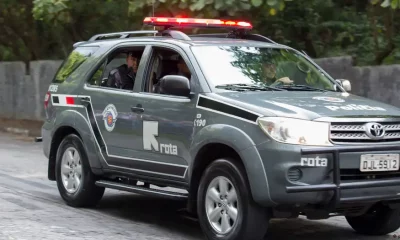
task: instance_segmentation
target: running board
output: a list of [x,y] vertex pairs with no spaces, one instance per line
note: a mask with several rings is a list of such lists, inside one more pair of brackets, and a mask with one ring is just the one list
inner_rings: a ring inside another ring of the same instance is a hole
[[188,196],[188,194],[169,191],[167,191],[139,186],[130,185],[111,181],[100,180],[95,183],[98,186],[113,189],[130,192],[140,194],[146,195],[159,196],[175,200],[187,200]]

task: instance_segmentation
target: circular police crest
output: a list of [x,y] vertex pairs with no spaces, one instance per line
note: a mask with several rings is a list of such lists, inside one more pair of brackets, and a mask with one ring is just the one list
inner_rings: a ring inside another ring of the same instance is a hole
[[116,107],[112,104],[108,104],[110,105],[107,105],[103,112],[103,118],[106,130],[110,132],[114,130],[116,120],[118,115]]
[[313,97],[313,99],[318,100],[330,102],[337,102],[335,103],[345,102],[345,100],[340,98],[330,97]]

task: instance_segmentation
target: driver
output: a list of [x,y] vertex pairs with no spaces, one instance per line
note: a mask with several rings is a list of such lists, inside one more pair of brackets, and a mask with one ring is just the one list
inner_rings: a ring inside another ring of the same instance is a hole
[[276,74],[276,65],[272,63],[266,62],[267,63],[263,63],[262,67],[263,79],[265,83],[280,84],[278,83],[288,84],[292,84],[293,82],[294,81],[289,79],[291,78],[285,77],[284,77],[277,79]]
[[[183,76],[189,79],[190,82],[191,77],[191,73],[183,58],[179,56],[177,67],[178,71],[176,72],[174,71],[169,73],[169,75],[176,75]],[[160,89],[161,81],[158,81],[153,87],[153,92],[156,93],[160,93]]]
[[127,55],[126,60],[126,64],[124,64],[110,71],[109,78],[108,76],[107,86],[122,89],[132,90],[133,88],[137,70],[138,58],[133,52],[129,52]]
[[184,76],[188,78],[190,81],[191,75],[191,73],[188,67],[182,57],[179,57],[179,60],[177,65],[178,71],[177,75]]

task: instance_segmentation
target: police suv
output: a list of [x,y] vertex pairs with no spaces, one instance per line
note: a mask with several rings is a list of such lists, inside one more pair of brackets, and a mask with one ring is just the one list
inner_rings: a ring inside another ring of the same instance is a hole
[[[208,239],[235,239],[260,240],[265,236],[269,220],[273,218],[293,218],[303,215],[310,219],[324,219],[334,216],[344,216],[355,231],[369,235],[385,235],[400,228],[400,144],[400,108],[350,94],[350,81],[333,79],[305,54],[260,35],[251,33],[252,26],[249,22],[211,19],[147,17],[144,23],[161,29],[113,33],[96,35],[87,41],[76,43],[72,52],[60,67],[46,94],[44,103],[46,119],[42,129],[42,137],[45,155],[48,159],[48,178],[57,182],[60,195],[68,205],[76,207],[95,206],[108,188],[187,201],[187,210],[197,216],[202,229]],[[176,28],[219,28],[230,30],[223,33],[189,35]],[[117,78],[132,81],[131,88],[120,87],[112,83]]]

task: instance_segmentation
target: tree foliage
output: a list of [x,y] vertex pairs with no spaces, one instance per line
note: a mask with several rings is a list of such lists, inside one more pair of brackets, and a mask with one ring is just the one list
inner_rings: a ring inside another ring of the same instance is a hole
[[371,4],[375,5],[380,4],[380,6],[385,8],[390,7],[393,9],[397,9],[400,8],[400,1],[398,0],[371,0]]
[[231,17],[249,10],[262,7],[266,7],[268,10],[268,14],[272,15],[276,15],[277,12],[284,9],[286,2],[290,2],[294,0],[169,0],[161,0],[157,1],[149,0],[130,0],[130,12],[134,12],[149,8],[153,6],[157,9],[162,9],[166,10],[173,15],[179,14],[186,15],[190,11],[191,14],[196,17],[220,17],[218,16]]
[[123,31],[143,28],[142,22],[144,17],[150,15],[235,19],[243,19],[253,22],[254,31],[272,38],[276,41],[306,51],[310,56],[315,58],[345,55],[351,55],[355,57],[359,65],[386,64],[400,62],[400,52],[399,48],[400,40],[400,0],[309,0],[305,1],[297,0],[101,0],[88,0],[82,1],[68,0],[1,0],[0,8],[0,60],[21,60],[26,61],[40,59],[56,59],[65,58],[69,53],[74,42],[86,40],[95,34],[106,32]]

